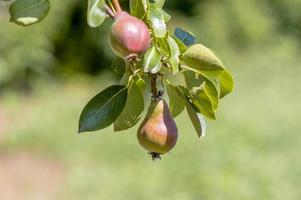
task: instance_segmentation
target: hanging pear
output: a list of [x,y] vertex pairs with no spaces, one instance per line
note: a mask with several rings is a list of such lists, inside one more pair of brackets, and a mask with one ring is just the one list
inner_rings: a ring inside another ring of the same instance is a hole
[[175,122],[171,114],[166,101],[160,98],[152,101],[148,110],[146,117],[143,122],[140,126],[137,134],[138,140],[141,146],[147,150],[151,154],[153,159],[160,159],[160,155],[169,152],[176,144],[178,136],[178,130]]

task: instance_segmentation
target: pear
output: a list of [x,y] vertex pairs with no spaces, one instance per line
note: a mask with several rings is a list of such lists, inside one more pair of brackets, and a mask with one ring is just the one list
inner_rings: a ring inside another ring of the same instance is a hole
[[123,58],[127,58],[134,55],[138,56],[138,55],[143,53],[149,48],[151,41],[151,36],[149,32],[149,29],[145,23],[141,20],[123,11],[121,11],[116,13],[114,17],[115,22],[113,24],[110,33],[110,45],[115,54],[119,57]]
[[154,158],[160,158],[160,155],[169,152],[176,144],[178,136],[178,129],[166,102],[166,101],[160,98],[161,99],[152,100],[145,119],[138,129],[137,137],[139,142],[141,146],[147,150]]

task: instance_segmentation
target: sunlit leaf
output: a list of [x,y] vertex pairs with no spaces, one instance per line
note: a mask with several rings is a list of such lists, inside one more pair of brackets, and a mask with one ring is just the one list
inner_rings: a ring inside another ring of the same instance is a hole
[[144,56],[144,63],[143,61],[144,71],[147,72],[151,72],[152,70],[157,68],[161,63],[161,55],[157,49],[155,48],[157,47],[152,46],[152,47],[148,49]]
[[163,37],[165,38],[156,38],[156,46],[164,58],[165,57],[169,57],[170,55],[170,50],[169,45],[167,39],[167,37]]
[[188,81],[190,86],[192,85],[197,86],[199,85],[204,91],[210,99],[214,110],[218,110],[217,109],[219,102],[219,94],[218,87],[214,80],[212,80],[198,73],[196,73],[192,71],[185,71],[184,73],[185,79],[190,79],[188,80],[190,81],[186,80],[186,84]]
[[231,74],[228,70],[225,70],[218,78],[219,83],[220,87],[220,98],[222,98],[233,91],[234,87],[234,80]]
[[154,33],[155,37],[160,38],[165,37],[166,33],[167,33],[165,21],[163,14],[160,11],[160,10],[154,7],[150,7],[148,11],[148,19],[150,20],[152,29]]
[[127,98],[127,89],[125,86],[117,85],[113,85],[104,90],[90,100],[83,110],[80,117],[79,124],[79,132],[87,132],[99,130],[107,127],[111,125],[119,116],[123,110],[126,104]]
[[[191,71],[185,71],[184,74],[186,85],[192,98],[192,103],[196,110],[200,113],[211,119],[215,119],[215,111],[213,103],[210,97],[210,95],[206,89],[206,82],[204,78],[199,76],[195,73]],[[217,94],[217,99],[218,97],[218,92]]]
[[206,123],[204,117],[200,114],[197,113],[194,108],[189,101],[186,96],[185,93],[187,93],[186,88],[179,86],[176,88],[177,93],[181,96],[185,103],[186,109],[188,113],[190,119],[199,137],[204,137],[206,134]]
[[161,13],[163,16],[165,22],[169,22],[171,20],[171,16],[165,11],[166,10],[160,9]]
[[216,55],[203,45],[199,44],[197,44],[188,48],[188,49],[183,55],[182,61],[183,65],[187,65],[189,67],[195,68],[196,70],[211,71],[218,71],[222,73],[224,69],[224,67],[220,60],[218,59]]
[[146,84],[144,80],[139,76],[134,76],[132,77],[135,83],[140,90],[143,95],[145,88],[146,90]]
[[88,0],[88,4],[87,19],[88,25],[91,27],[96,27],[102,24],[106,18],[107,16],[106,12],[104,6],[105,8],[105,0]]
[[177,92],[175,87],[172,85],[168,83],[169,84],[166,84],[167,91],[169,98],[169,107],[171,112],[173,116],[173,117],[177,117],[178,115],[182,113],[185,108],[185,102],[182,98]]
[[156,74],[157,73],[161,70],[162,66],[161,62],[159,62],[151,71],[152,74]]
[[19,1],[14,1],[11,5],[9,9],[10,15],[10,21],[20,25],[26,26],[39,22],[44,19],[47,15],[50,7],[49,2],[48,0],[17,0]]
[[147,0],[130,0],[129,2],[130,6],[130,10],[131,14],[132,15],[139,18],[143,18],[144,17],[147,10]]
[[169,59],[171,66],[173,74],[176,74],[179,70],[180,58],[179,60],[180,52],[178,45],[175,40],[171,37],[169,36],[167,40],[168,40],[169,47],[170,51],[170,57]]
[[181,41],[176,37],[172,35],[169,34],[169,36],[173,38],[176,42],[177,43],[181,54],[185,53],[187,51],[188,47]]
[[213,71],[203,70],[193,67],[187,66],[188,65],[183,65],[183,62],[181,66],[184,70],[185,69],[192,71],[193,71],[202,75],[208,78],[212,78],[214,79],[220,76],[224,71],[222,70],[217,70]]
[[165,0],[150,0],[148,1],[152,4],[155,4],[158,8],[162,8],[164,6],[165,2]]
[[[129,85],[127,101],[124,109],[120,115],[114,123],[114,131],[122,131],[130,128],[134,126],[139,121],[141,113],[143,112],[144,108],[144,99],[140,89],[138,85],[135,81],[136,80],[132,78]],[[140,79],[135,79],[138,80]]]

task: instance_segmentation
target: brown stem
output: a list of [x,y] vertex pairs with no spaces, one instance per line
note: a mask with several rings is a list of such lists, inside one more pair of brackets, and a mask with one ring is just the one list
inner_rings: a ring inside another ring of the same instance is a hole
[[153,98],[157,98],[158,97],[158,93],[156,79],[157,81],[157,76],[156,74],[152,74],[150,73],[149,75],[151,83],[151,90],[152,96]]
[[122,11],[122,9],[120,5],[119,0],[112,0],[113,3],[116,10],[116,12],[118,12]]
[[113,20],[115,15],[114,12],[112,10],[109,6],[105,5],[105,9],[107,14],[108,14]]

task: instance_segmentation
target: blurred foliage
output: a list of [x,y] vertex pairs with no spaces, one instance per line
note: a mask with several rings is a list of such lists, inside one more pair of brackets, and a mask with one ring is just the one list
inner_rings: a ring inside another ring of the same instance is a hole
[[[109,48],[107,41],[107,34],[112,21],[108,20],[102,27],[94,29],[89,28],[86,22],[86,4],[79,0],[68,0],[62,1],[52,0],[50,13],[46,20],[41,23],[25,28],[8,22],[7,8],[9,3],[0,2],[0,88],[14,85],[23,86],[29,83],[35,77],[47,78],[62,74],[81,73],[96,74],[104,69],[108,69],[114,56]],[[169,24],[171,32],[177,26],[181,26],[195,33],[201,43],[218,50],[219,53],[237,52],[241,53],[257,50],[267,46],[273,46],[285,37],[293,41],[301,42],[301,15],[299,9],[301,5],[300,1],[292,0],[285,1],[275,0],[247,0],[243,1],[235,0],[222,1],[202,0],[190,0],[186,1],[175,0],[167,2],[166,8],[174,18]],[[127,1],[122,0],[124,8],[128,8]]]

